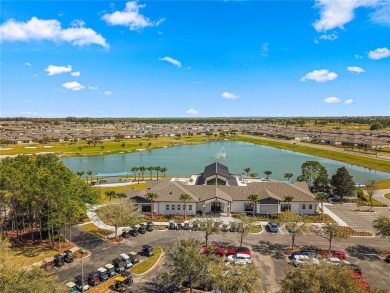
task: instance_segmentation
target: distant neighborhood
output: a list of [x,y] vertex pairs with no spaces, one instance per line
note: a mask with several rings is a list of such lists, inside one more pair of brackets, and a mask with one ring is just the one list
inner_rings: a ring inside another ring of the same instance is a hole
[[298,142],[303,141],[316,143],[378,149],[390,147],[390,131],[370,130],[357,130],[341,129],[319,128],[291,125],[248,123],[159,123],[108,123],[104,124],[98,123],[82,123],[63,121],[52,123],[37,123],[27,121],[0,121],[0,144],[26,144],[60,142],[75,142],[83,140],[89,140],[93,138],[101,140],[140,138],[156,138],[161,136],[172,137],[199,135],[204,135],[212,138],[230,136],[242,133],[259,136],[284,139]]

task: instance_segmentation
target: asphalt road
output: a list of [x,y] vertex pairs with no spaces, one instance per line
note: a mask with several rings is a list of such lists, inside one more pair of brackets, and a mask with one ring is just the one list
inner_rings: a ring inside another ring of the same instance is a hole
[[[178,231],[156,231],[134,238],[130,238],[119,244],[111,244],[85,232],[75,225],[72,229],[72,241],[77,245],[89,251],[91,256],[83,260],[85,273],[93,271],[107,263],[110,263],[112,259],[118,257],[120,253],[126,253],[132,250],[139,252],[143,244],[162,247],[168,247],[175,241],[191,237],[204,240],[204,232]],[[243,245],[252,248],[254,262],[258,267],[270,292],[276,292],[278,282],[283,279],[285,269],[289,261],[284,253],[285,249],[291,246],[291,237],[285,234],[264,232],[250,235],[244,239]],[[390,280],[382,272],[390,270],[390,264],[385,263],[382,258],[374,255],[381,250],[389,250],[389,241],[375,237],[352,237],[340,242],[334,242],[332,246],[347,252],[349,261],[359,264],[363,270],[363,276],[371,286],[381,288],[390,288]],[[152,279],[165,270],[163,256],[160,263],[150,272],[142,276],[136,276],[133,284],[127,292],[162,292],[155,284]],[[55,271],[62,283],[72,281],[76,275],[81,274],[81,261],[77,260],[71,264],[67,264]],[[329,245],[328,240],[316,235],[301,235],[296,238],[296,246],[307,247],[313,246],[325,248]],[[238,235],[234,233],[227,233],[223,235],[210,235],[210,241],[225,245],[239,245]]]

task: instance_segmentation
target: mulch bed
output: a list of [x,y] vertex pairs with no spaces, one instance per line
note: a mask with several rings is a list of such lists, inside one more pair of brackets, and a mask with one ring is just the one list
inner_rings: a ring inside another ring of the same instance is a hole
[[369,232],[363,231],[356,231],[351,228],[351,227],[339,227],[340,230],[344,232],[350,236],[373,236],[373,234]]
[[124,240],[125,239],[120,236],[116,237],[118,238],[108,238],[107,240],[108,242],[116,244],[121,243],[124,241]]

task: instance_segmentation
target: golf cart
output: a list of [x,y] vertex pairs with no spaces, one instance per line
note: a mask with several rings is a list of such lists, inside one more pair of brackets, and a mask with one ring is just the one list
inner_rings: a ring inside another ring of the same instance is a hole
[[63,256],[64,262],[69,263],[73,262],[74,259],[73,254],[71,251],[72,250],[65,250]]
[[146,232],[146,228],[145,224],[140,224],[138,227],[138,232],[141,234],[145,234]]
[[84,291],[88,290],[89,288],[87,277],[86,279],[85,277],[83,281],[81,275],[77,276],[76,275],[75,280],[76,287],[79,291],[83,291],[84,288]]
[[69,282],[64,285],[67,287],[69,293],[77,293],[77,285],[73,282]]
[[229,225],[225,224],[223,224],[222,227],[222,231],[224,232],[228,232],[229,230]]
[[142,248],[142,254],[147,257],[150,257],[154,255],[153,248],[152,246],[148,245],[143,245]]
[[178,222],[176,226],[176,230],[182,230],[183,228],[183,223],[182,222]]
[[122,292],[126,291],[129,286],[133,283],[132,275],[130,273],[126,272],[125,272],[120,276],[116,277],[115,280],[114,287],[115,291]]
[[197,222],[194,222],[192,226],[192,230],[194,231],[198,231],[199,230],[199,226]]
[[129,229],[125,228],[123,228],[122,231],[122,237],[125,238],[129,238],[130,236]]
[[112,260],[112,265],[114,266],[115,270],[115,272],[120,273],[124,271],[125,271],[125,264],[121,259],[117,258]]
[[97,269],[97,271],[99,274],[99,280],[102,282],[104,282],[108,280],[109,278],[107,269],[103,267],[101,267]]
[[100,284],[102,282],[99,279],[99,272],[92,272],[88,274],[88,284],[93,287],[94,287]]
[[185,222],[184,220],[183,230],[190,230],[191,229],[190,226],[189,222],[187,219]]
[[154,228],[154,226],[153,222],[147,222],[146,226],[146,230],[149,232],[152,232]]
[[140,236],[139,235],[138,228],[137,228],[134,226],[130,228],[129,231],[130,235],[134,237]]
[[107,270],[107,274],[109,278],[111,278],[115,276],[116,276],[115,267],[111,264],[107,264],[104,266]]
[[125,264],[126,269],[128,269],[132,267],[133,265],[130,258],[127,254],[123,253],[121,254],[120,255],[122,259],[122,260]]
[[54,266],[59,267],[64,265],[64,257],[60,254],[58,254],[54,256],[54,258],[53,262]]
[[131,262],[134,264],[132,265],[139,263],[139,260],[138,253],[134,252],[135,251],[130,251],[128,254],[129,258],[130,256]]
[[121,275],[124,279],[125,277],[125,281],[124,281],[127,286],[128,286],[132,285],[133,281],[132,274],[130,272],[124,271],[126,272],[121,273]]
[[176,224],[172,219],[169,223],[168,228],[170,230],[176,230]]

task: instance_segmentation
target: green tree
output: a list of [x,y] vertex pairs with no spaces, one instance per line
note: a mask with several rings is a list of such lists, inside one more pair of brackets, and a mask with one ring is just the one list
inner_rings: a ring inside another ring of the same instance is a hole
[[[92,185],[92,177],[93,171],[92,170],[88,170],[87,173],[88,176],[90,176],[91,183]],[[88,184],[88,181],[87,182]]]
[[286,178],[289,182],[290,178],[294,177],[293,176],[293,173],[286,173],[284,174],[284,178]]
[[250,173],[249,176],[254,179],[258,176],[258,173]]
[[100,208],[96,211],[100,219],[106,224],[114,226],[115,230],[115,237],[117,240],[117,232],[119,227],[124,226],[132,226],[138,222],[140,215],[138,211],[138,206],[131,200],[126,201],[117,204],[112,204],[104,206]]
[[383,216],[379,216],[378,218],[373,221],[373,228],[374,228],[377,235],[379,235],[384,238],[390,238],[390,217]]
[[262,172],[267,176],[266,179],[269,179],[269,177],[272,173],[272,171],[270,170],[266,170]]
[[291,208],[291,202],[293,201],[294,197],[292,196],[286,195],[288,196],[284,196],[283,201],[283,202],[287,202],[288,204],[288,209],[290,212]]
[[124,149],[126,145],[127,144],[123,143],[121,145],[123,151]]
[[144,172],[146,171],[146,167],[144,166],[140,166],[139,169],[140,173],[141,171],[142,176],[142,180],[144,180]]
[[322,215],[321,217],[323,223],[324,221],[324,201],[325,203],[328,199],[328,194],[324,192],[319,192],[315,194],[315,198],[320,204],[321,202],[321,215]]
[[318,192],[328,192],[329,190],[329,177],[327,171],[325,167],[321,166],[318,172],[317,176],[314,180],[313,185],[313,190],[314,190]]
[[259,200],[259,196],[256,194],[252,194],[248,196],[248,200],[250,200],[253,204],[253,217],[254,217],[257,210],[257,201]]
[[321,293],[325,292],[340,293],[346,293],[350,292],[363,293],[367,292],[366,288],[365,288],[359,284],[360,280],[353,275],[353,271],[347,266],[336,266],[332,264],[322,263],[320,265],[306,264],[301,264],[299,270],[289,265],[286,270],[284,279],[280,282],[280,292],[287,293],[295,293],[299,292],[312,293]]
[[349,236],[347,233],[340,229],[340,226],[336,223],[329,222],[325,222],[321,227],[315,230],[318,235],[328,240],[329,244],[329,252],[331,249],[333,239],[339,241],[343,239],[347,239]]
[[191,196],[190,195],[186,193],[183,193],[181,194],[179,199],[184,202],[184,217],[186,221],[186,216],[187,200],[188,202],[191,198]]
[[251,172],[251,168],[250,167],[246,167],[245,169],[244,167],[244,172],[245,172],[248,177],[250,172]]
[[140,169],[138,167],[134,166],[131,168],[131,172],[135,173],[134,174],[134,181],[138,180],[137,179],[137,171]]
[[145,196],[145,197],[149,202],[150,200],[151,206],[151,217],[153,220],[154,216],[154,203],[157,198],[158,198],[158,194],[153,192],[148,192]]
[[366,186],[366,190],[369,197],[370,204],[370,208],[371,210],[373,205],[372,202],[372,198],[375,194],[376,190],[375,189],[375,181],[373,180],[369,180]]
[[168,169],[166,167],[162,167],[160,170],[160,172],[162,172],[165,179],[165,175]]
[[201,222],[201,223],[205,230],[205,245],[208,246],[208,242],[209,238],[211,235],[220,234],[222,233],[222,231],[221,227],[222,223],[221,221],[208,218],[205,219],[205,220]]
[[159,178],[159,172],[161,171],[161,167],[159,166],[155,166],[154,169],[156,172],[157,181]]
[[77,171],[76,174],[80,179],[85,173],[85,172],[81,170],[82,171]]
[[336,174],[332,176],[331,183],[333,190],[334,194],[341,200],[341,202],[344,197],[349,197],[354,195],[355,188],[355,184],[348,172],[346,168],[345,167],[341,167],[337,169]]
[[110,197],[110,203],[112,201],[112,197],[115,197],[116,196],[116,192],[112,190],[110,191],[106,191],[105,194],[106,195]]
[[250,233],[253,232],[256,226],[255,222],[257,220],[252,217],[250,217],[243,213],[242,213],[238,215],[239,222],[237,228],[240,239],[240,247],[242,247],[242,243],[244,238]]
[[303,234],[306,230],[307,232],[307,227],[305,221],[305,219],[301,216],[294,213],[290,211],[282,212],[278,220],[279,224],[284,226],[289,233],[292,239],[292,249],[294,249],[295,240],[297,236]]
[[324,168],[318,161],[307,161],[301,165],[302,174],[298,177],[300,182],[301,181],[305,181],[307,182],[310,189],[313,187],[314,180],[317,178],[320,173]]
[[372,124],[371,123],[370,130],[378,130],[383,129],[383,124],[381,122],[377,121],[375,122]]
[[150,180],[152,180],[152,173],[154,169],[154,167],[150,166],[148,167],[147,168],[147,169],[150,173]]

